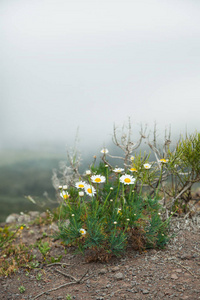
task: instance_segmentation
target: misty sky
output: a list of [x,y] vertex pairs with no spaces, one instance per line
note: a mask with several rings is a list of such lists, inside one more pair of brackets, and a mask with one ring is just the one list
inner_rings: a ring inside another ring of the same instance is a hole
[[184,132],[186,128],[190,131],[199,130],[200,124],[200,1],[194,0],[98,0],[0,0],[0,147],[20,145],[31,145],[40,141],[55,143],[59,141],[67,142],[74,139],[78,126],[80,140],[83,145],[92,146],[106,143],[112,133],[113,124],[122,125],[129,115],[138,130],[141,122],[152,128],[155,121],[162,130],[171,123],[172,132]]

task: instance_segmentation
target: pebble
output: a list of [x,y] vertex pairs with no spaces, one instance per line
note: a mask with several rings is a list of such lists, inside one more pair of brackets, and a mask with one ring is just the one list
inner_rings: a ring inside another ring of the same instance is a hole
[[175,271],[178,273],[182,273],[184,271],[181,269],[176,269]]
[[107,273],[107,270],[104,268],[99,270],[99,274],[103,274],[102,275]]
[[120,267],[119,266],[115,266],[110,269],[112,270],[110,271],[115,272],[120,270]]
[[148,294],[149,292],[149,291],[144,289],[142,292],[144,293],[142,294]]
[[118,280],[122,280],[124,277],[123,273],[119,272],[115,274],[114,277],[114,278]]
[[172,274],[171,277],[171,279],[173,279],[177,280],[178,278],[179,277],[175,274]]

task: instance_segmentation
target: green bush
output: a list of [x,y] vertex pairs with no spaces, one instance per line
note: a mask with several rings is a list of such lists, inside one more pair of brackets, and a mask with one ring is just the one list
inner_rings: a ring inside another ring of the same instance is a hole
[[[89,170],[69,187],[65,186],[59,186],[59,195],[63,200],[60,207],[59,233],[57,237],[61,238],[64,244],[76,246],[85,256],[88,261],[95,260],[107,261],[113,255],[119,255],[123,253],[128,246],[141,251],[148,248],[163,248],[169,240],[169,219],[165,220],[162,219],[162,209],[157,196],[151,197],[146,197],[138,190],[137,185],[148,180],[154,173],[147,159],[142,159],[137,156],[136,161],[138,165],[138,172],[135,171],[135,178],[133,175],[133,158],[130,158],[130,167],[126,171],[122,168],[112,168],[112,166],[101,162],[96,168],[93,164]],[[103,159],[105,160],[106,153],[103,153]],[[141,164],[139,169],[139,159]]]

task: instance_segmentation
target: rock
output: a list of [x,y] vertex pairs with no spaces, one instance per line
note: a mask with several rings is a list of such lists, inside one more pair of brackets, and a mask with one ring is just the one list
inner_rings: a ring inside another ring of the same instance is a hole
[[177,280],[178,278],[178,277],[175,273],[171,275],[171,279],[173,279]]
[[31,218],[32,219],[34,220],[35,219],[38,217],[39,217],[40,213],[37,211],[29,211],[28,214]]
[[178,273],[182,273],[184,271],[181,269],[176,269],[175,271]]
[[115,274],[114,277],[114,278],[118,280],[122,280],[124,277],[123,273],[119,272]]
[[148,294],[149,292],[149,291],[145,289],[141,292],[144,294]]
[[58,225],[54,223],[53,222],[50,226],[50,230],[51,229],[55,232],[59,231]]
[[6,218],[6,223],[14,223],[18,221],[19,215],[14,213],[10,215]]
[[26,224],[30,222],[31,221],[31,217],[27,214],[24,214],[20,215],[18,219],[18,223],[26,223]]
[[111,268],[112,273],[113,272],[116,272],[120,270],[120,267],[119,266],[115,266]]
[[104,268],[99,270],[99,274],[101,274],[102,275],[107,273],[107,270]]
[[70,223],[69,219],[68,219],[64,222],[64,226],[67,227],[68,227]]
[[47,212],[42,212],[40,215],[41,218],[47,218],[48,216]]

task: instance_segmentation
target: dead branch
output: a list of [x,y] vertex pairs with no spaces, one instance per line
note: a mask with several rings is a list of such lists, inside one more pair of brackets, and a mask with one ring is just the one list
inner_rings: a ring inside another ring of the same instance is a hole
[[84,275],[79,279],[74,278],[74,281],[69,282],[61,285],[57,287],[50,289],[39,294],[32,299],[34,300],[38,298],[47,293],[49,293],[53,291],[57,290],[63,287],[74,284],[79,284],[81,282],[88,272],[88,271],[87,269],[86,273],[82,274]]

